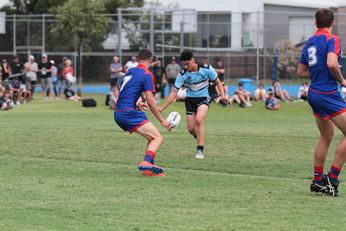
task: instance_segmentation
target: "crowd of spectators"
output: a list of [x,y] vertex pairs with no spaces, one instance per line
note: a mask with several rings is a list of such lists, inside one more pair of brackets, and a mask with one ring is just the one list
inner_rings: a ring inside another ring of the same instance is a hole
[[19,105],[29,103],[34,99],[36,86],[39,82],[40,84],[43,100],[57,99],[56,100],[63,98],[62,92],[67,100],[69,95],[64,91],[73,85],[74,72],[71,60],[66,57],[64,57],[60,63],[56,67],[54,59],[50,61],[47,54],[42,54],[40,61],[36,62],[35,60],[35,56],[29,55],[26,62],[21,62],[19,56],[14,55],[11,62],[4,58],[0,66],[0,106],[1,110],[7,110]]

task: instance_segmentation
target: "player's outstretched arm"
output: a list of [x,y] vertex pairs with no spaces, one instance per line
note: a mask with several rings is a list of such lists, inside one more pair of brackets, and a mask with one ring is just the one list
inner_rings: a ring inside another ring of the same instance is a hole
[[330,52],[327,56],[327,65],[329,70],[333,76],[342,86],[346,87],[346,81],[343,77],[341,72],[340,67],[338,60],[338,55]]
[[308,66],[304,64],[299,63],[298,66],[297,75],[302,78],[310,78],[310,74],[308,70]]
[[159,109],[156,104],[154,98],[153,93],[150,91],[146,91],[146,97],[148,105],[151,111],[161,124],[164,127],[169,131],[171,131],[172,128],[168,121],[164,119],[159,111]]
[[160,109],[160,112],[163,112],[170,104],[175,98],[178,92],[178,89],[176,88],[174,88],[164,103]]

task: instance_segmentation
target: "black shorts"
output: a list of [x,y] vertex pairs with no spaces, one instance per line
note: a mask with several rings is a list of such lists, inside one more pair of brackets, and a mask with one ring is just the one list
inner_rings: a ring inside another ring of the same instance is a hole
[[118,86],[118,82],[119,78],[110,78],[110,86],[113,87]]
[[167,79],[168,83],[169,84],[174,84],[176,79],[174,78],[169,78]]
[[186,97],[185,101],[186,115],[192,115],[197,112],[198,107],[204,104],[205,105],[209,106],[211,102],[211,98],[209,97],[198,97],[194,98],[190,97]]

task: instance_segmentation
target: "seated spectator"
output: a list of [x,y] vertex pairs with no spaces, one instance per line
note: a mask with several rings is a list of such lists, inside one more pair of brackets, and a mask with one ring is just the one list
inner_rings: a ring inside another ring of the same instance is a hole
[[237,90],[235,91],[235,95],[237,95],[241,102],[242,106],[249,107],[251,107],[252,106],[250,100],[251,93],[247,91],[246,92],[243,88],[243,84],[239,82]]
[[272,92],[270,91],[268,94],[268,95],[265,101],[265,107],[270,110],[278,110],[280,107],[280,105],[276,98],[274,97]]
[[255,97],[256,101],[264,101],[266,97],[266,91],[263,84],[261,82],[258,86],[258,87],[255,91]]
[[279,81],[280,80],[275,80],[277,81],[273,81],[272,86],[272,91],[274,95],[274,97],[281,100],[285,102],[287,101],[291,101],[292,99],[286,90],[282,89],[281,85]]
[[81,97],[77,96],[73,90],[72,90],[70,85],[66,87],[64,91],[65,96],[67,100],[77,101],[81,101],[82,99]]
[[8,96],[5,91],[0,90],[0,109],[3,110],[7,110],[13,107],[13,103],[12,102]]
[[19,80],[16,77],[13,82],[13,83],[10,84],[10,91],[13,98],[12,99],[15,103],[16,101],[16,105],[20,105],[21,96],[23,92],[23,89],[21,88],[21,84]]
[[306,82],[302,83],[302,84],[298,92],[298,99],[300,99],[306,101],[307,101],[308,97],[308,91],[309,87],[307,82]]
[[225,103],[222,101],[220,96],[215,99],[215,102],[220,104],[224,106],[232,106],[234,101],[235,102],[241,107],[244,107],[242,103],[237,95],[232,95],[234,96],[227,96],[227,103]]

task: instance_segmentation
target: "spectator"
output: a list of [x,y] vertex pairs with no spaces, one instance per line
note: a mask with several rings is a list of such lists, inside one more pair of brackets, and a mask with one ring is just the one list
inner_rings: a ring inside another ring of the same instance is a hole
[[308,97],[308,91],[309,87],[307,82],[306,82],[302,83],[302,84],[298,92],[298,99],[302,100],[307,101]]
[[74,70],[72,66],[72,61],[69,59],[68,58],[65,62],[65,66],[63,70],[63,80],[66,81],[67,85],[68,86],[72,86],[73,82],[71,78],[72,77],[74,76]]
[[266,97],[266,91],[263,84],[261,82],[258,86],[258,87],[255,91],[255,97],[256,101],[264,101]]
[[239,82],[237,90],[235,91],[235,95],[237,95],[241,102],[241,105],[239,106],[246,107],[250,107],[252,106],[250,100],[251,93],[247,91],[246,92],[243,88],[243,84]]
[[22,90],[20,86],[21,84],[18,78],[19,77],[15,77],[13,83],[10,84],[10,92],[11,98],[15,103],[16,101],[16,105],[20,105],[21,96],[23,91]]
[[[48,98],[49,95],[50,96],[52,96],[53,90],[53,86],[51,78],[51,72],[53,71],[53,67],[49,61],[48,62],[48,58],[47,54],[43,54],[42,57],[41,62],[39,65],[39,70],[41,74],[41,85],[43,98],[49,99]],[[47,97],[47,95],[46,95],[46,90],[50,91],[49,92]],[[48,86],[48,89],[47,88]]]
[[66,65],[67,57],[63,57],[62,62],[58,64],[58,75],[57,73],[58,81],[57,85],[58,91],[58,95],[59,99],[61,97],[62,89],[64,86],[68,86],[67,85],[66,79],[65,81],[63,77],[63,72]]
[[[50,60],[51,65],[52,63],[53,69],[51,73],[51,78],[53,86],[54,96],[55,94],[55,99],[58,99],[58,93],[57,88],[58,82],[58,78],[57,73],[58,75],[58,69],[55,65],[55,61],[54,60]],[[47,96],[49,96],[49,92],[47,90]]]
[[37,81],[38,64],[34,61],[35,59],[36,58],[32,55],[31,54],[28,58],[28,61],[24,64],[25,78],[25,82],[26,88],[28,92],[28,101],[32,101],[34,94]]
[[130,60],[125,64],[124,69],[126,73],[130,68],[137,67],[138,63],[137,61],[137,57],[136,56],[132,56],[131,59],[132,60]]
[[221,59],[218,58],[217,57],[216,62],[214,65],[214,70],[217,72],[218,76],[218,77],[222,83],[222,84],[224,88],[225,96],[228,96],[228,88],[225,84],[224,82],[224,78],[225,70],[223,62]]
[[174,85],[176,78],[178,75],[181,69],[181,68],[176,62],[176,61],[175,57],[172,57],[171,61],[166,67],[167,80],[169,88],[169,93],[171,92],[174,87]]
[[277,81],[273,81],[272,86],[272,91],[274,95],[274,97],[275,97],[285,102],[289,100],[290,101],[292,100],[290,96],[286,90],[282,89],[281,85],[279,81],[280,80],[275,80]]
[[280,105],[276,98],[274,97],[272,92],[270,91],[268,94],[268,96],[265,101],[265,107],[270,110],[278,110],[280,107]]
[[10,73],[10,69],[7,59],[3,59],[2,62],[1,66],[2,72],[2,79],[5,80],[9,77]]
[[77,101],[81,101],[82,99],[81,97],[77,96],[73,90],[72,89],[71,85],[69,85],[65,88],[64,93],[67,100]]
[[18,56],[16,55],[13,56],[13,61],[10,65],[10,70],[9,68],[10,75],[14,75],[18,76],[18,81],[19,79],[20,84],[24,84],[24,80],[23,73],[24,67],[23,63],[21,63]]
[[113,63],[110,64],[109,68],[111,73],[110,78],[110,84],[111,90],[115,87],[119,87],[117,86],[120,76],[120,72],[122,72],[122,67],[120,63],[119,62],[119,58],[116,56],[114,56],[113,59]]
[[156,61],[151,64],[150,70],[154,76],[154,82],[156,91],[154,97],[156,101],[157,104],[159,104],[159,102],[160,98],[164,98],[164,87],[166,82],[166,76],[165,71],[161,64],[161,60],[157,59]]
[[238,96],[236,95],[232,95],[234,96],[227,96],[227,103],[226,103],[222,101],[220,96],[218,96],[215,100],[215,102],[220,104],[224,106],[232,106],[234,101],[235,102],[241,107],[243,107],[243,106]]
[[0,109],[3,110],[7,110],[11,108],[12,108],[13,104],[9,97],[7,96],[5,91],[1,90],[0,91]]

